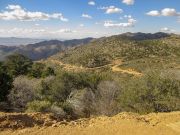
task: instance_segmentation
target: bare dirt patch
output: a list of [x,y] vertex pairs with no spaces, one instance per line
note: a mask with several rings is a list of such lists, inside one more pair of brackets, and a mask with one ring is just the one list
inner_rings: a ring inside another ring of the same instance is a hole
[[[57,135],[133,135],[179,135],[180,133],[179,128],[180,130],[180,112],[174,112],[170,113],[154,113],[146,115],[142,115],[131,113],[121,113],[115,116],[111,117],[102,116],[100,117],[80,119],[75,121],[68,122],[64,120],[65,121],[59,121],[52,118],[50,114],[42,114],[38,113],[34,114],[0,114],[0,126],[4,128],[4,130],[0,132],[0,135]],[[11,125],[16,122],[19,121],[19,124],[16,125],[16,129],[11,126],[4,126],[5,121]]]
[[109,64],[102,66],[93,68],[89,68],[85,67],[72,65],[70,64],[66,64],[60,61],[51,59],[50,61],[55,64],[64,67],[62,68],[68,71],[84,71],[93,70],[91,71],[95,70],[100,69],[107,67],[111,67],[112,72],[119,72],[128,74],[133,75],[138,77],[143,75],[142,74],[142,73],[139,72],[133,69],[123,69],[118,66],[121,66],[122,65],[122,61],[123,60],[119,59],[113,61]]

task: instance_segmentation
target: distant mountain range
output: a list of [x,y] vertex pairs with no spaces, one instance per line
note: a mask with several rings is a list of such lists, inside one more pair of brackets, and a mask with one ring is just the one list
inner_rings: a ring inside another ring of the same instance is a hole
[[[31,42],[37,42],[39,43],[32,43],[27,45],[23,45],[19,44],[15,46],[9,45],[11,46],[3,45],[3,42],[1,42],[2,38],[0,38],[0,59],[1,61],[5,59],[5,57],[13,53],[19,53],[24,55],[32,59],[33,60],[38,60],[45,59],[51,56],[55,55],[54,57],[55,57],[64,61],[72,63],[78,63],[81,65],[90,65],[90,68],[93,64],[94,65],[92,61],[94,61],[98,62],[98,61],[103,65],[101,62],[107,62],[112,59],[114,59],[113,57],[121,56],[126,55],[123,53],[126,53],[130,55],[130,51],[134,51],[133,46],[137,49],[135,54],[137,55],[142,50],[138,50],[138,45],[140,49],[141,47],[139,41],[150,40],[154,41],[157,40],[162,39],[173,36],[173,34],[162,33],[162,32],[152,34],[150,33],[142,33],[138,32],[140,33],[126,33],[109,37],[104,37],[96,39],[91,38],[79,39],[68,40],[64,41],[56,40],[43,41],[39,42],[37,41],[39,40],[33,40],[32,38]],[[8,38],[6,39],[6,43],[14,41],[21,41],[22,44],[26,44],[30,42],[30,40],[28,39]],[[151,47],[150,43],[146,43],[148,47]],[[77,47],[78,48],[72,49],[68,49],[73,47]],[[144,45],[143,50],[145,50],[146,46],[145,47]],[[168,41],[172,41],[169,38]],[[5,38],[4,40],[3,38],[4,42],[5,44]],[[64,50],[68,50],[69,51],[64,51]],[[157,48],[158,50],[158,46],[156,46]],[[64,52],[63,54],[60,52]],[[24,42],[27,41],[26,43]],[[86,46],[81,46],[84,45]],[[150,48],[153,49],[155,48]]]
[[28,38],[24,38],[10,37],[0,37],[0,45],[10,46],[14,46],[25,45],[32,44],[44,41],[46,39],[38,39]]
[[[55,54],[71,47],[78,46],[76,45],[81,45],[89,43],[93,38],[87,38],[83,39],[76,39],[64,41],[54,40],[44,41],[37,43],[25,45],[10,46],[0,45],[0,59],[1,61],[5,59],[5,57],[11,54],[15,53],[19,53],[24,55],[32,59],[33,60],[37,60],[44,59]],[[1,41],[0,43],[1,45]]]

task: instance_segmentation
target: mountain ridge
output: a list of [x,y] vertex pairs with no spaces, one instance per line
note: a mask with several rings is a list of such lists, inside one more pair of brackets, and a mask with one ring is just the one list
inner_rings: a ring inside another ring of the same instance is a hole
[[77,39],[69,40],[65,41],[55,40],[44,41],[33,44],[24,45],[16,46],[10,46],[0,45],[0,60],[2,60],[7,56],[13,53],[19,53],[24,55],[28,57],[33,60],[37,60],[44,59],[50,56],[55,54],[60,51],[62,51],[66,49],[74,46],[81,45],[85,44],[91,41],[94,38],[86,38],[84,39]]
[[33,44],[44,41],[46,39],[41,39],[31,38],[27,38],[13,37],[0,37],[0,45],[11,46],[15,46],[24,45]]

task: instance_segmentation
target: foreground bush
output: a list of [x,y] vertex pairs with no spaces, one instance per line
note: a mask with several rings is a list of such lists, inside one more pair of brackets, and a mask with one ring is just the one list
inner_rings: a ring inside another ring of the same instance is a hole
[[138,78],[128,78],[125,82],[123,77],[123,83],[117,83],[117,79],[107,78],[97,73],[82,73],[64,72],[62,71],[55,76],[50,76],[46,78],[36,79],[30,79],[24,76],[20,76],[15,79],[13,83],[13,88],[10,93],[8,97],[11,104],[14,108],[18,108],[24,111],[25,109],[29,112],[50,112],[61,118],[68,118],[73,119],[83,117],[89,117],[92,115],[104,115],[111,116],[123,111],[128,111],[140,113],[161,112],[177,111],[180,110],[180,80],[176,77],[170,77],[170,75],[157,72],[152,72],[148,74]]
[[41,100],[47,100],[53,102],[65,102],[66,100],[69,96],[71,92],[75,90],[79,90],[85,88],[89,88],[93,90],[95,90],[98,84],[101,79],[101,77],[97,75],[92,74],[80,73],[70,73],[62,72],[55,77],[48,80],[42,82],[42,87],[39,91],[40,95],[42,95],[41,98],[42,96]]
[[93,105],[95,101],[95,95],[92,91],[91,89],[85,88],[80,90],[75,90],[71,92],[66,102],[67,103],[68,103],[70,111],[71,111],[71,114],[75,115],[77,117],[90,117],[91,114],[96,114],[94,113],[95,109]]
[[140,113],[159,112],[167,112],[180,110],[180,81],[169,77],[161,77],[161,75],[157,73],[153,73],[139,79],[134,79],[125,85],[123,90],[119,96],[119,101],[122,111],[131,111]]
[[36,89],[38,89],[40,82],[40,80],[34,79],[29,79],[28,77],[22,76],[20,76],[16,78],[15,79],[13,83],[13,87],[8,96],[8,99],[11,104],[13,107],[14,108],[18,108],[23,110],[26,106],[28,102],[30,102],[34,100],[36,96]]
[[120,92],[120,87],[116,82],[112,81],[103,81],[99,83],[96,91],[95,94],[94,108],[96,116],[97,115],[102,115],[111,116],[118,113],[119,109],[118,111],[118,101],[117,103],[118,96]]
[[30,112],[48,112],[49,108],[51,107],[51,103],[48,101],[42,101],[34,100],[36,101],[29,102],[27,105],[27,110],[25,111]]

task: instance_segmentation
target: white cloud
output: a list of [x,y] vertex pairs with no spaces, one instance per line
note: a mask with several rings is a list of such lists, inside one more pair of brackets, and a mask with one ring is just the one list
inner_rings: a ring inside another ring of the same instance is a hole
[[83,12],[82,17],[85,18],[92,19],[92,16],[91,16],[87,14],[84,14]]
[[98,9],[106,10],[105,13],[108,14],[118,13],[122,13],[123,11],[123,10],[114,6],[110,6],[108,7],[101,7]]
[[60,19],[62,21],[67,22],[68,20],[66,17],[65,19],[61,13],[55,13],[51,15],[48,16],[51,18],[56,19]]
[[104,24],[112,24],[117,22],[118,21],[110,20],[106,20],[105,19]]
[[176,31],[167,27],[164,27],[160,29],[160,31],[165,32],[172,32]]
[[123,0],[122,3],[129,5],[133,5],[134,4],[134,0]]
[[148,13],[145,13],[150,16],[160,16],[160,12],[156,10],[151,10],[153,11],[149,11]]
[[57,31],[55,32],[57,33],[75,33],[76,31],[69,29],[61,29]]
[[[114,34],[114,32],[109,29],[108,30],[104,28],[99,25],[98,28],[87,27],[82,29],[83,28],[75,27],[77,28],[65,27],[44,27],[42,26],[38,27],[34,26],[28,27],[24,26],[15,28],[13,27],[8,27],[6,28],[2,26],[0,28],[0,37],[15,37],[13,36],[20,37],[34,38],[47,39],[63,39],[63,40],[80,38],[93,37],[99,38],[100,37]],[[104,23],[103,21],[102,24]]]
[[178,12],[174,9],[170,8],[166,8],[161,11],[162,16],[176,16],[180,13],[176,13]]
[[17,35],[22,34],[20,35],[27,34],[31,34],[29,33],[38,34],[36,33],[41,34],[47,31],[44,29],[35,29],[31,28],[33,29],[21,28],[15,28],[17,27],[13,28],[5,31],[7,32],[5,33]]
[[21,9],[21,6],[17,5],[8,5],[6,8],[6,9],[15,10]]
[[89,1],[88,4],[88,5],[95,6],[97,4],[93,1]]
[[59,19],[59,20],[67,22],[68,20],[69,19],[65,18],[64,17],[61,13],[57,13],[49,14],[41,12],[34,12],[28,11],[20,6],[21,5],[9,5],[6,7],[7,11],[0,12],[0,19],[5,20],[12,20],[27,21],[31,21],[44,20],[55,19]]
[[42,37],[40,36],[55,37],[62,36],[64,34],[72,34],[77,32],[77,31],[66,28],[64,29],[55,30],[51,29],[47,29],[39,28],[40,29],[34,28],[20,28],[14,27],[16,28],[5,29],[7,30],[0,29],[0,31],[1,35],[5,35],[12,36],[16,35],[18,37],[25,37],[27,34],[27,37]]
[[156,10],[149,11],[148,13],[145,13],[150,16],[180,16],[180,13],[175,10],[177,9],[169,8],[165,8],[160,11]]
[[132,18],[128,18],[128,21],[124,23],[115,23],[112,21],[105,21],[104,26],[107,27],[120,27],[124,28],[129,27],[133,27],[135,25],[136,21],[136,20],[131,17]]

